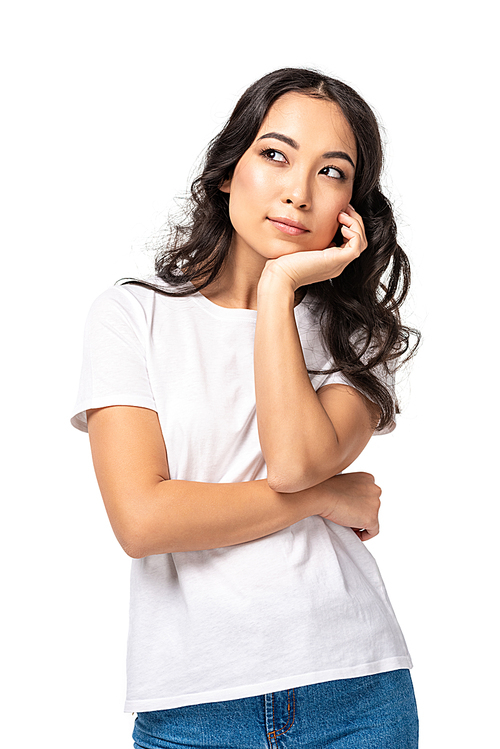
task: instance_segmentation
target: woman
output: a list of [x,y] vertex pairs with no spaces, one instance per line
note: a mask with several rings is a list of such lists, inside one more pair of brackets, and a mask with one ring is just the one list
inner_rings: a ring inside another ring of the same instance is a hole
[[391,431],[397,407],[392,385],[394,368],[409,354],[409,329],[401,325],[398,312],[409,285],[408,261],[397,242],[391,207],[379,188],[382,153],[377,123],[367,104],[349,87],[312,70],[282,69],[263,77],[244,93],[223,131],[210,145],[202,175],[194,182],[188,222],[178,227],[157,260],[155,278],[114,287],[96,300],[87,322],[81,387],[73,424],[89,432],[96,474],[113,530],[125,551],[133,558],[126,709],[138,713],[134,731],[135,747],[416,747],[417,721],[407,649],[374,561],[363,543],[378,533],[379,488],[368,473],[341,474],[359,455],[373,434]]

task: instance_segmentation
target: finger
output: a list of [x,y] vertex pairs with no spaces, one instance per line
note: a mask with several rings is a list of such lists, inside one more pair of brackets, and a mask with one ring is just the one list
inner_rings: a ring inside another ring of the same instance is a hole
[[346,226],[355,231],[366,240],[364,226],[363,222],[361,218],[358,214],[351,215],[346,211],[340,212],[338,217],[341,224]]
[[334,275],[327,276],[330,278],[340,274],[344,270],[347,265],[360,256],[360,249],[348,242],[340,247],[330,248],[321,251],[324,258],[325,266],[325,270],[334,271]]
[[364,542],[373,538],[379,533],[379,527],[377,524],[376,528],[364,529],[352,528],[352,529],[360,540]]
[[340,224],[346,226],[360,235],[364,244],[363,249],[365,249],[367,245],[366,235],[362,218],[351,206],[348,206],[346,210],[341,212],[338,217]]
[[349,240],[357,237],[361,240],[360,234],[355,231],[351,228],[345,225],[341,225],[341,231],[344,237]]
[[360,531],[360,537],[363,542],[367,541],[375,537],[379,532],[379,527],[377,526],[376,528],[368,529],[364,529]]
[[364,226],[363,221],[361,216],[350,203],[347,207],[346,209],[346,213],[350,216],[355,218],[360,222],[361,226]]
[[340,248],[344,251],[347,250],[351,250],[355,253],[355,257],[358,257],[361,253],[367,246],[360,235],[356,232],[346,226],[342,225],[341,228],[341,232],[346,241]]

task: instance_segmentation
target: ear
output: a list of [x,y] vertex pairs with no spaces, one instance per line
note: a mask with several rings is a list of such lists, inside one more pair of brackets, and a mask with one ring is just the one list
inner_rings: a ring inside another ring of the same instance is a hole
[[231,178],[227,178],[219,187],[220,191],[227,193],[230,193],[231,184],[232,180]]

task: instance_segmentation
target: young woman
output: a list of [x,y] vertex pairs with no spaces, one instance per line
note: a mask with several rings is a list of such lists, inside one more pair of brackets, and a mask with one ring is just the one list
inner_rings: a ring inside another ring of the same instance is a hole
[[158,255],[155,278],[114,286],[95,301],[86,326],[83,373],[73,425],[89,432],[96,474],[112,527],[122,547],[133,559],[126,710],[138,713],[134,731],[135,747],[215,747],[227,749],[263,747],[366,747],[411,749],[417,746],[417,721],[407,649],[374,560],[363,543],[378,533],[379,488],[368,473],[341,473],[357,458],[373,435],[391,431],[397,409],[393,386],[394,370],[411,353],[410,330],[401,324],[398,311],[409,286],[409,262],[397,242],[392,210],[378,186],[383,154],[376,120],[370,108],[349,86],[314,71],[283,68],[264,77],[247,89],[220,135],[210,144],[201,176],[194,181],[187,223],[176,227],[164,251]]

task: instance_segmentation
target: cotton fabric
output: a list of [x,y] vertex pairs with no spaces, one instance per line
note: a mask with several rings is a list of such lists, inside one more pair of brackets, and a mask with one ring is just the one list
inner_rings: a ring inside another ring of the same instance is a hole
[[[214,550],[160,554],[132,561],[130,619],[127,663],[128,685],[125,710],[140,712],[249,697],[316,683],[412,667],[408,652],[373,556],[352,531],[315,515],[278,532],[252,542]],[[110,288],[93,305],[86,324],[81,382],[72,424],[86,432],[86,410],[113,405],[138,406],[156,410],[164,437],[171,478],[207,482],[239,482],[265,478],[266,470],[257,433],[253,363],[253,346],[257,312],[245,309],[227,309],[214,304],[198,292],[185,298],[172,298],[132,284]],[[306,297],[294,310],[307,368],[319,370],[333,365],[324,349]],[[341,373],[310,376],[315,390],[329,383],[348,383]]]
[[415,699],[409,670],[396,670],[365,677],[327,682],[244,699],[204,704],[162,711],[139,713],[134,728],[135,749],[260,749],[418,749],[418,720]]

